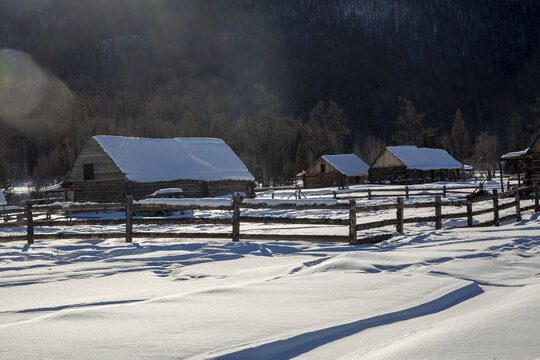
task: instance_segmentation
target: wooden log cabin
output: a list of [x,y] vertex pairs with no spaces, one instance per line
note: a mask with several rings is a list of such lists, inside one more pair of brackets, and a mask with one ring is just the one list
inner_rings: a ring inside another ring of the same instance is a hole
[[388,146],[377,158],[369,170],[369,181],[377,183],[397,183],[410,184],[441,181],[455,181],[460,179],[462,174],[462,164],[451,156],[445,151],[440,149],[424,148],[419,148],[415,146]]
[[79,202],[89,201],[96,202],[122,202],[129,193],[137,200],[159,189],[175,187],[182,188],[187,197],[219,196],[240,191],[248,196],[254,195],[254,178],[232,149],[222,139],[208,138],[182,138],[166,139],[111,136],[92,136],[84,147],[71,170],[61,185],[68,190],[68,200]]
[[[501,160],[506,165],[505,169],[507,173],[509,172],[517,174],[519,185],[523,184],[527,186],[540,184],[540,133],[539,133],[528,148],[521,151],[508,153],[502,156]],[[523,179],[521,176],[523,174]]]
[[358,184],[367,179],[369,166],[354,154],[342,154],[338,155],[324,155],[314,162],[303,175],[303,183],[305,189],[336,186],[342,187],[347,185]]

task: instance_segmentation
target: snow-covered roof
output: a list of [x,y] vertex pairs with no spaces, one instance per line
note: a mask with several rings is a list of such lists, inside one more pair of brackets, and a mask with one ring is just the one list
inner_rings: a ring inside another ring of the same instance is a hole
[[95,136],[93,137],[116,164],[120,170],[128,180],[136,182],[149,182],[179,180],[200,180],[204,181],[237,180],[253,181],[254,177],[249,172],[246,166],[223,140],[215,138],[175,138],[171,139],[126,137],[116,136]]
[[322,158],[339,171],[343,174],[350,177],[355,176],[363,176],[368,174],[369,166],[364,162],[360,158],[354,154],[341,154],[339,155],[323,155]]
[[535,148],[535,144],[540,140],[540,134],[538,134],[529,147],[525,149],[520,151],[512,152],[506,154],[501,157],[502,160],[516,160],[524,157],[529,154],[530,154],[531,150],[531,149]]
[[521,151],[511,152],[504,155],[502,157],[503,160],[509,160],[518,159],[523,157],[526,156],[529,150],[529,148],[527,148]]
[[0,205],[5,205],[6,203],[5,199],[1,191],[0,192]]
[[451,156],[445,150],[428,148],[419,148],[415,146],[388,146],[386,149],[396,156],[399,160],[403,162],[408,169],[428,170],[449,169],[458,169],[462,168],[462,164]]

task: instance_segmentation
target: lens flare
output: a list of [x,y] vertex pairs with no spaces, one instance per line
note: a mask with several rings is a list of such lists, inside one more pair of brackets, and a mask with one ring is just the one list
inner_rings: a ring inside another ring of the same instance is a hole
[[43,98],[47,93],[50,82],[56,82],[54,78],[38,66],[29,55],[18,51],[3,48],[0,52],[0,116],[9,117],[16,117],[28,114],[40,104]]

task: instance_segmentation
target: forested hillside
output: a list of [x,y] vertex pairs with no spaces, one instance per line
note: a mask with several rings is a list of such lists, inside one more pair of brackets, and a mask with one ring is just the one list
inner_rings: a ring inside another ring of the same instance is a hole
[[0,2],[0,62],[0,181],[31,176],[46,178],[63,176],[88,138],[95,134],[159,137],[188,136],[222,137],[238,154],[255,175],[273,183],[286,181],[323,153],[356,152],[369,163],[386,144],[412,144],[444,147],[461,160],[468,159],[489,164],[504,151],[521,150],[540,129],[540,2],[533,0],[468,1],[464,0],[298,0],[232,0],[228,1],[170,0],[7,0]]

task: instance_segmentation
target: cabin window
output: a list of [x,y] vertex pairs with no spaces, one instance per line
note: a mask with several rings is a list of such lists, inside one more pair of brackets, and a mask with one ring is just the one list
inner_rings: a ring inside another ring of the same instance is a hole
[[322,163],[320,166],[320,171],[321,173],[325,173],[326,171],[326,167],[325,165],[327,164]]
[[90,164],[83,164],[83,177],[84,181],[94,180],[95,179],[94,174],[94,164],[92,163],[88,163]]

